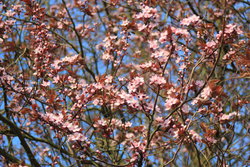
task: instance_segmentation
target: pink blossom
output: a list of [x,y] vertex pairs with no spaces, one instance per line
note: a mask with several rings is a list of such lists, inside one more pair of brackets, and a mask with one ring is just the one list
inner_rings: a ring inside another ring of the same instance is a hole
[[53,64],[52,65],[53,68],[54,66],[55,70],[59,70],[61,67],[59,64],[63,61],[60,60],[55,60]]
[[189,109],[190,109],[189,105],[185,104],[182,106],[182,109],[183,113],[188,114],[189,113]]
[[110,48],[112,44],[112,41],[110,37],[108,35],[103,41],[103,46],[106,48]]
[[43,115],[42,116],[42,117],[44,120],[52,122],[56,124],[61,124],[63,122],[63,118],[64,118],[62,114],[56,114],[58,115],[51,113],[47,113]]
[[129,25],[130,21],[129,23],[129,20],[123,20],[122,24],[121,25],[121,26],[125,26]]
[[143,68],[148,68],[152,67],[153,64],[152,61],[151,61],[144,63],[139,66],[140,68],[145,69]]
[[135,92],[138,87],[143,85],[144,83],[144,78],[140,77],[135,77],[129,84],[128,86],[129,92]]
[[124,126],[125,126],[125,128],[131,127],[132,125],[132,123],[130,122],[126,122]]
[[63,22],[57,22],[57,28],[59,29],[63,29],[63,24],[64,26]]
[[157,10],[154,8],[148,7],[150,6],[146,6],[142,8],[142,12],[141,12],[134,16],[138,19],[139,19],[143,18],[148,19],[152,17],[152,16],[156,16],[157,18]]
[[181,25],[188,26],[192,24],[195,24],[201,21],[199,16],[193,15],[189,17],[184,19],[181,21]]
[[136,99],[132,97],[128,98],[126,102],[127,102],[129,106],[133,108],[140,109],[141,108],[139,104],[139,101]]
[[155,109],[155,111],[159,113],[160,113],[160,109],[158,105],[155,106],[155,108],[154,108],[154,103],[153,102],[149,102],[151,103],[144,104],[143,109],[147,112],[153,111]]
[[151,84],[154,85],[152,84],[158,85],[162,85],[166,84],[166,82],[165,78],[158,75],[154,75],[152,76],[151,76],[150,80],[150,84]]
[[7,39],[9,36],[6,34],[5,33],[2,37],[3,39]]
[[135,142],[135,141],[131,143],[133,147],[134,148],[132,149],[137,148],[142,151],[144,152],[145,151],[145,147],[144,143],[139,142]]
[[177,139],[180,138],[180,134],[184,131],[185,127],[186,126],[181,125],[181,127],[177,128],[173,127],[175,128],[171,129],[172,133],[173,133],[173,137]]
[[224,33],[229,34],[233,34],[231,33],[235,32],[239,35],[243,33],[243,31],[235,24],[228,24],[227,26],[226,24],[225,31]]
[[122,121],[114,118],[111,120],[111,125],[118,127],[121,127],[122,125]]
[[93,105],[97,106],[97,105],[101,104],[99,105],[103,104],[101,100],[96,98],[97,99],[95,99],[92,101]]
[[167,110],[173,109],[172,108],[173,106],[179,103],[179,100],[177,98],[169,97],[166,101],[165,105],[166,109]]
[[205,87],[202,91],[200,96],[202,96],[200,97],[207,100],[211,95],[212,91],[210,87],[209,86]]
[[231,59],[235,54],[236,56],[236,51],[232,50],[231,50],[223,56],[223,60],[226,60]]
[[211,137],[206,137],[206,140],[211,143],[215,144],[217,141],[215,138]]
[[149,47],[153,49],[157,49],[159,47],[158,42],[157,40],[150,40],[149,42],[148,40],[149,46]]
[[35,54],[39,54],[43,53],[43,52],[45,48],[43,48],[43,47],[39,45],[34,51]]
[[235,116],[239,115],[237,112],[233,112],[229,114],[222,114],[219,119],[221,121],[219,122],[229,121],[233,119],[234,119]]
[[107,84],[112,83],[113,80],[113,76],[109,75],[107,77],[106,75],[105,83],[109,83]]
[[9,10],[6,12],[6,16],[11,17],[13,17],[16,13],[16,12]]
[[217,11],[213,13],[216,17],[219,17],[223,15],[223,11]]
[[79,126],[67,121],[63,123],[63,128],[66,128],[72,132],[77,132],[81,131],[81,128]]
[[193,130],[190,130],[189,133],[191,134],[192,138],[193,139],[195,140],[193,141],[202,142],[202,138],[201,137],[198,133]]
[[15,24],[16,20],[7,20],[6,19],[5,24],[9,26],[13,26]]
[[73,56],[67,56],[62,59],[62,62],[74,63],[79,59],[79,55],[75,55]]
[[195,83],[195,85],[199,87],[200,88],[204,85],[204,81],[200,80],[197,80]]
[[118,79],[120,82],[125,81],[126,81],[126,78],[122,77],[119,77]]
[[107,53],[104,53],[102,56],[103,61],[104,60],[106,60],[109,61],[107,60],[113,61],[114,59],[114,58],[111,54]]
[[206,43],[206,48],[209,49],[214,49],[217,44],[215,41],[211,41]]
[[209,55],[213,53],[214,53],[215,50],[217,46],[218,41],[212,41],[214,40],[207,42],[205,47],[204,50],[206,53],[206,54],[210,54]]
[[137,25],[138,31],[142,31],[147,28],[147,25],[141,23],[137,23]]
[[103,119],[99,120],[94,124],[94,127],[105,126],[107,125],[107,121]]
[[53,83],[59,83],[60,79],[60,76],[58,75],[54,77],[53,78]]
[[87,137],[80,133],[75,133],[68,135],[68,141],[81,141],[82,142],[87,140]]
[[221,37],[223,33],[225,39],[232,38],[230,39],[234,39],[236,36],[243,34],[243,32],[240,28],[240,27],[235,24],[229,24],[225,26],[224,34],[223,31],[220,31],[216,36],[216,37],[218,41]]
[[131,122],[127,122],[123,123],[120,119],[112,118],[110,122],[110,120],[101,119],[95,122],[93,126],[97,128],[100,127],[104,127],[108,126],[113,129],[116,128],[128,128],[132,126],[132,123]]
[[164,120],[162,117],[157,117],[156,120],[159,124],[160,125],[164,128],[170,127],[169,126],[171,122],[171,118],[167,119]]
[[76,81],[76,79],[70,76],[69,75],[68,80],[70,83],[75,83]]
[[179,28],[171,27],[173,33],[177,35],[185,37],[189,37],[189,31],[188,33],[187,29],[183,29]]
[[125,100],[118,98],[116,98],[113,104],[114,104],[114,107],[117,107],[125,103]]
[[128,139],[132,139],[134,136],[134,134],[132,133],[126,133],[126,138]]
[[14,5],[13,8],[13,10],[18,11],[20,11],[22,9],[22,5]]
[[50,81],[43,81],[41,85],[45,87],[51,86],[50,85]]
[[159,40],[159,42],[163,43],[167,41],[168,31],[166,30],[162,32],[161,32]]
[[164,121],[163,118],[164,117],[159,117],[159,116],[155,118],[155,121],[159,123],[162,123]]
[[155,52],[150,56],[153,58],[157,59],[161,62],[166,62],[168,59],[170,55],[170,52],[169,51],[164,49],[160,49],[160,50]]

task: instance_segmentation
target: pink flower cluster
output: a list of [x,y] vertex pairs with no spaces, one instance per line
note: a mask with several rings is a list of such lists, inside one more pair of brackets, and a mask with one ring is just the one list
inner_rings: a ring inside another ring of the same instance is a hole
[[237,116],[239,116],[239,113],[235,112],[233,112],[229,114],[221,114],[219,120],[219,121],[223,123],[224,122],[229,121],[233,119]]
[[156,117],[155,120],[157,124],[162,126],[164,128],[168,128],[169,127],[172,120],[172,118],[171,117],[167,119],[165,119],[162,117]]
[[204,50],[208,56],[209,55],[210,55],[215,52],[215,50],[218,45],[218,42],[217,44],[218,41],[210,41],[208,42],[207,42],[205,47]]
[[113,130],[115,128],[119,128],[124,129],[129,128],[133,125],[132,124],[131,122],[122,123],[122,121],[118,119],[112,118],[111,120],[101,119],[95,122],[93,126],[97,128],[109,127],[111,128],[112,126]]
[[185,29],[179,28],[171,27],[173,33],[178,36],[182,36],[186,38],[190,36],[189,31],[188,33],[187,29]]
[[240,27],[235,24],[228,24],[227,26],[226,24],[225,31],[224,33],[227,34],[231,34],[235,32],[236,33],[238,34],[236,35],[240,35],[244,32],[240,29]]
[[48,87],[50,86],[50,81],[43,81],[41,85],[41,86]]
[[145,151],[146,147],[146,143],[144,142],[138,141],[134,141],[129,144],[131,144],[130,148],[127,149],[133,152],[132,157],[130,160],[130,162],[134,162],[140,158],[142,155],[143,157],[146,156]]
[[204,88],[199,96],[194,99],[191,104],[194,105],[198,103],[200,101],[204,101],[202,102],[209,100],[209,98],[210,98],[212,93],[212,89],[208,86]]
[[129,129],[132,125],[132,123],[130,122],[123,123],[121,120],[114,118],[110,119],[112,120],[104,119],[100,119],[96,121],[95,122],[92,126],[96,128],[96,132],[101,132],[101,134],[105,137],[111,137],[109,136],[114,135],[114,138],[119,138],[119,135],[117,135],[119,131]]
[[41,114],[41,120],[48,124],[52,127],[62,132],[68,133],[68,141],[85,141],[88,139],[81,133],[82,129],[76,123],[65,120],[65,116],[61,113],[57,114],[49,113],[45,113],[47,114]]
[[207,141],[213,144],[215,144],[217,141],[214,137],[208,136],[206,138]]
[[201,21],[199,16],[193,15],[189,17],[184,19],[181,21],[181,25],[188,26],[190,25],[199,23]]
[[135,18],[140,19],[148,19],[152,17],[157,17],[158,19],[159,15],[157,13],[157,9],[149,7],[150,6],[144,6],[146,7],[142,7],[142,11],[140,13],[136,14]]
[[151,40],[147,43],[149,43],[149,47],[153,49],[157,49],[159,47],[158,42],[157,40]]
[[166,82],[166,81],[164,77],[158,75],[155,75],[151,76],[150,80],[150,84],[153,85],[158,85],[162,86],[167,83]]
[[136,92],[137,88],[140,86],[144,85],[144,78],[142,77],[135,77],[128,85],[128,89],[130,93]]
[[198,133],[193,130],[190,130],[189,133],[194,141],[200,142],[201,143],[202,142],[202,138],[201,137]]
[[11,83],[14,79],[14,77],[10,76],[12,75],[7,74],[4,68],[0,67],[0,83],[6,83],[10,85]]
[[68,141],[81,141],[82,142],[87,141],[87,137],[85,136],[81,133],[75,132],[77,133],[70,134],[66,137],[68,137]]
[[167,61],[170,55],[170,52],[168,50],[164,49],[159,49],[161,50],[158,50],[153,53],[152,53],[151,57],[155,59],[159,60],[159,62],[163,63]]
[[114,59],[114,57],[109,53],[105,53],[102,55],[102,59],[108,61],[113,61]]
[[171,109],[175,106],[180,102],[179,99],[178,99],[174,97],[169,96],[168,99],[167,99],[165,104],[166,110],[170,110]]
[[238,35],[244,34],[243,33],[243,32],[238,25],[234,24],[228,24],[225,26],[224,35],[222,30],[221,32],[220,30],[219,34],[216,35],[217,40],[219,41],[221,39],[222,35],[223,34],[225,42],[230,42],[234,40],[234,39],[238,37]]
[[200,95],[201,98],[205,100],[207,100],[211,95],[212,91],[210,87],[208,86],[204,88]]
[[204,85],[204,81],[200,80],[196,80],[198,81],[195,81],[195,85],[199,87],[197,88],[200,88]]

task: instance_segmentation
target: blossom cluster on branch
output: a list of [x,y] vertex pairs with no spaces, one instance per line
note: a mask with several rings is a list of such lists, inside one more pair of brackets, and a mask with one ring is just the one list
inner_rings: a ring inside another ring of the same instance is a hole
[[0,1],[0,93],[1,97],[0,108],[0,147],[1,165],[6,166],[119,166],[129,167],[158,166],[242,166],[248,163],[249,121],[249,83],[250,69],[249,28],[245,25],[250,22],[246,6],[250,2],[230,0],[207,1],[197,0],[167,0],[163,1],[151,0],[142,1],[132,0],[107,0],[103,1],[85,0],[60,0],[49,1],[23,0],[13,1]]

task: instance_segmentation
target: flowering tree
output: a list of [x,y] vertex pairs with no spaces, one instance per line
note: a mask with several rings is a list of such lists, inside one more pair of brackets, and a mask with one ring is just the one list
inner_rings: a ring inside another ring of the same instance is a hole
[[249,138],[249,82],[250,73],[249,24],[249,0],[161,0],[140,0],[55,0],[51,1],[39,0],[2,0],[0,8],[0,93],[1,97],[0,106],[1,111],[0,120],[0,153],[2,166],[101,166],[139,166],[210,166],[242,166],[248,164],[250,151]]

